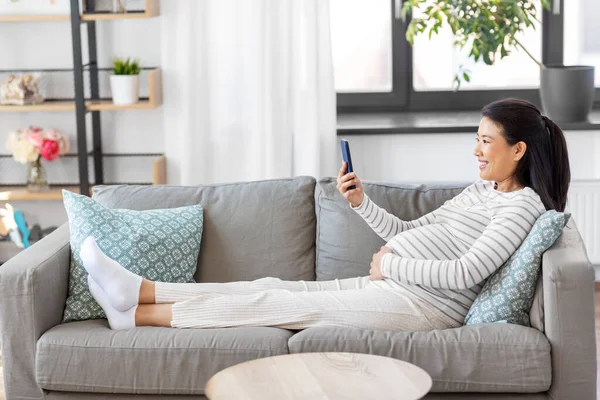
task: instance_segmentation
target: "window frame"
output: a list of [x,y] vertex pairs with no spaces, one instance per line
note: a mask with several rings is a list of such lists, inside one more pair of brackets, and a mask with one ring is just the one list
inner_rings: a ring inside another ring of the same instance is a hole
[[[393,91],[389,93],[337,93],[337,113],[407,111],[428,111],[479,110],[486,104],[495,100],[508,97],[518,97],[529,101],[541,107],[539,88],[531,89],[500,89],[478,90],[440,91],[415,91],[413,85],[413,55],[412,48],[405,39],[406,26],[410,23],[410,18],[405,25],[399,15],[399,9],[402,5],[403,0],[390,0],[390,8],[392,20],[392,49]],[[564,2],[555,1],[551,10],[542,10],[542,61],[544,65],[557,64],[563,64],[563,50]],[[600,107],[600,88],[596,88],[596,94],[594,108]]]
[[386,107],[399,108],[407,107],[408,101],[408,88],[409,80],[405,68],[406,66],[404,61],[409,54],[409,43],[405,40],[398,40],[399,37],[404,35],[405,29],[404,22],[396,20],[397,11],[394,7],[397,5],[396,0],[391,0],[390,3],[392,44],[392,92],[387,92],[341,93],[337,93],[337,100],[338,110],[343,109],[360,109],[364,108],[373,109],[385,109]]

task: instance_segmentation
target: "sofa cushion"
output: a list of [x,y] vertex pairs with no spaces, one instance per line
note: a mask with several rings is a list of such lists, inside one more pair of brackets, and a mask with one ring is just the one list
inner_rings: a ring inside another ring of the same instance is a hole
[[87,237],[92,236],[97,242],[101,250],[110,258],[116,261],[126,269],[147,279],[162,282],[180,283],[193,282],[201,242],[203,213],[201,205],[155,210],[138,211],[123,209],[111,209],[103,206],[89,197],[63,190],[64,205],[69,219],[70,235],[71,261],[69,279],[69,290],[63,317],[63,322],[92,319],[105,318],[105,313],[91,295],[88,288],[87,274],[80,255],[81,245]]
[[535,293],[541,270],[541,261],[542,255],[558,238],[571,215],[570,213],[557,212],[556,210],[548,210],[538,218],[531,230],[521,245],[502,266],[489,277],[471,307],[465,319],[465,325],[496,322],[505,323],[513,323],[531,327],[529,315],[531,311]]
[[314,280],[316,224],[314,206],[314,189],[316,181],[311,177],[296,177],[298,178],[226,184],[206,185],[194,187],[158,186],[94,186],[92,197],[107,207],[139,210],[178,207],[186,205],[201,204],[204,210],[204,223],[202,241],[195,278],[199,282],[221,282],[251,280],[269,276],[290,280]]
[[292,336],[289,342],[289,353],[337,351],[365,353],[391,357],[412,363],[422,368],[430,374],[433,380],[432,392],[489,392],[534,393],[548,390],[551,383],[551,367],[550,344],[544,335],[535,329],[509,324],[480,324],[451,329],[409,333],[405,332],[386,332],[344,328],[324,327],[307,329]]
[[[353,210],[336,188],[336,178],[325,178],[318,182],[315,189],[315,201],[317,221],[316,256],[316,280],[327,280],[369,275],[369,265],[373,254],[386,242],[375,234],[362,218]],[[412,220],[438,208],[447,200],[461,193],[471,183],[447,184],[430,184],[426,185],[377,183],[365,181],[363,184],[365,192],[377,205],[404,220]]]
[[91,320],[61,324],[44,333],[37,343],[36,358],[36,371],[37,381],[43,389],[61,391],[74,391],[112,393],[165,394],[203,394],[205,382],[215,373],[230,366],[254,359],[288,353],[287,343],[293,332],[276,328],[259,327],[216,329],[179,329],[148,327],[140,327],[130,330],[115,331],[108,328],[106,320]]

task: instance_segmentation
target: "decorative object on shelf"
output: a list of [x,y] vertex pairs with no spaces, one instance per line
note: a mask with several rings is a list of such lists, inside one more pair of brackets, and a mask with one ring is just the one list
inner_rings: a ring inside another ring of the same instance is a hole
[[30,233],[23,212],[19,210],[15,210],[9,203],[6,203],[5,208],[0,208],[0,220],[2,224],[2,231],[7,233],[10,240],[19,248],[25,248],[29,247],[29,239]]
[[125,13],[127,12],[126,3],[128,1],[124,0],[113,0],[113,12],[116,13]]
[[5,208],[0,208],[0,219],[2,222],[3,228],[2,230],[7,232],[8,236],[13,243],[18,247],[23,248],[25,247],[24,242],[19,231],[19,229],[15,219],[15,211],[12,206],[8,203],[6,203]]
[[[454,46],[470,49],[469,56],[477,62],[481,59],[488,65],[492,65],[497,61],[511,54],[512,50],[521,48],[540,68],[540,95],[544,111],[554,122],[586,122],[593,104],[595,91],[593,66],[571,66],[544,64],[533,56],[517,38],[528,28],[536,29],[536,25],[541,21],[541,13],[533,0],[518,1],[490,0],[483,2],[440,0],[433,2],[429,0],[406,0],[402,7],[403,21],[415,8],[420,13],[413,13],[413,17],[406,31],[406,39],[412,45],[417,34],[428,32],[429,39],[447,22],[454,36]],[[457,90],[463,80],[469,82],[469,71],[460,68],[454,80]],[[541,7],[550,11],[551,0],[541,0]]]
[[139,75],[141,71],[139,64],[139,60],[132,60],[128,57],[127,59],[119,58],[113,58],[112,63],[112,69],[113,75],[110,76],[110,82],[113,101],[114,105],[129,105],[137,103],[139,99]]
[[66,138],[56,130],[44,130],[38,127],[30,127],[27,129],[14,131],[9,133],[6,144],[6,148],[12,153],[14,160],[22,164],[28,164],[27,175],[27,190],[34,192],[44,191],[49,189],[45,170],[41,162],[42,158],[48,161],[53,160],[69,151],[69,144]]
[[35,161],[29,163],[27,169],[27,190],[31,192],[40,192],[49,190],[49,186],[47,180],[47,176],[45,168],[42,166],[41,161],[39,156]]
[[45,100],[39,93],[39,74],[29,74],[17,75],[11,74],[6,81],[0,85],[0,104],[9,105],[23,105],[40,104]]
[[14,209],[12,205],[8,203],[6,203],[4,208],[0,208],[0,241],[9,240],[18,248],[28,248],[32,243],[40,240],[47,235],[54,231],[57,227],[53,226],[48,228],[42,229],[38,223],[31,226],[28,224],[24,214],[21,210]]

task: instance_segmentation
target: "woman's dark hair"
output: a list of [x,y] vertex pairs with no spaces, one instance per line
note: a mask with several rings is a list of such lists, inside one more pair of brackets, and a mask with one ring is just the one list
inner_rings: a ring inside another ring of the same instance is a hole
[[556,124],[547,117],[542,115],[540,111],[535,105],[520,99],[509,98],[490,103],[482,109],[482,115],[494,121],[502,130],[503,135],[510,146],[522,141],[527,145],[525,154],[516,166],[515,177],[518,183],[524,186],[531,187],[540,197],[547,210],[553,209],[561,212],[565,209],[570,181],[570,167],[566,142],[563,132]]

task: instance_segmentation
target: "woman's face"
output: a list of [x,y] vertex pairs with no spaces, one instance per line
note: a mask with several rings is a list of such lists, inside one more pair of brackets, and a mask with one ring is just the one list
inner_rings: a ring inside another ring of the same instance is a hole
[[487,117],[483,117],[480,122],[475,144],[474,155],[479,159],[480,179],[499,182],[505,182],[511,179],[514,174],[518,161],[522,156],[524,152],[524,143],[520,142],[512,146],[508,144],[503,135],[501,129],[497,124]]

